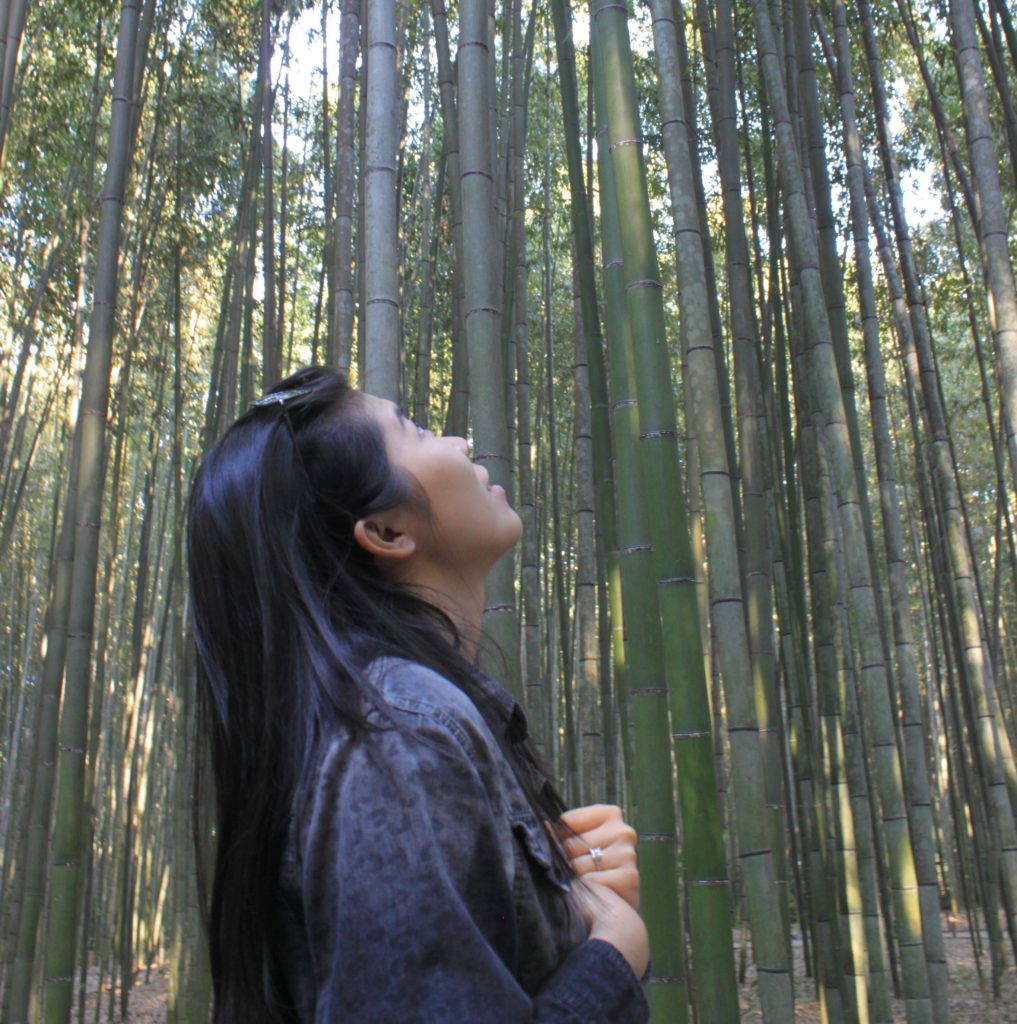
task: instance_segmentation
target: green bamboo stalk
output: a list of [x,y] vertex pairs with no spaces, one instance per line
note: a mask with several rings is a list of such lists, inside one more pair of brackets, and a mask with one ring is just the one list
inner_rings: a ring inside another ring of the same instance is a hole
[[844,537],[844,565],[849,575],[847,586],[854,628],[862,656],[861,686],[873,759],[883,828],[893,879],[896,929],[903,963],[903,977],[909,1022],[932,1021],[932,1010],[923,946],[919,903],[892,704],[888,687],[864,528],[860,515],[857,481],[820,273],[819,254],[806,203],[805,186],[787,103],[787,96],[777,63],[769,14],[762,0],[753,0],[756,33],[762,61],[768,101],[773,112],[793,249],[800,266],[803,310],[809,357],[809,377],[827,448]]
[[[430,420],[429,403],[435,292],[433,283],[440,235],[440,198],[443,193],[446,162],[440,153],[436,161],[436,181],[432,182],[431,173],[433,107],[432,98],[430,50],[426,48],[424,57],[423,84],[424,105],[423,156],[419,173],[423,180],[422,195],[423,215],[418,262],[420,281],[416,357],[414,361],[414,384],[412,390],[412,415],[415,423],[427,429]],[[427,8],[421,10],[425,29],[427,25]]]
[[[626,12],[607,0],[596,0],[591,10],[595,48],[595,74],[602,76],[609,146],[615,178],[626,293],[626,312],[631,330],[631,361],[639,403],[639,459],[648,508],[665,656],[665,673],[675,742],[693,970],[696,978],[695,1000],[700,1021],[731,1020],[739,1013],[732,944],[727,871],[719,822],[708,690],[703,668],[696,590],[680,473],[675,457],[676,426],[661,295],[642,153]],[[640,686],[650,685],[650,679],[633,672]]]
[[707,279],[693,178],[690,135],[679,77],[677,30],[669,0],[652,0],[653,28],[676,249],[684,352],[684,387],[687,421],[697,423],[700,481],[706,513],[711,611],[717,665],[724,685],[726,718],[731,754],[731,780],[741,868],[765,1021],[793,1020],[793,997],[788,963],[787,916],[779,898],[772,844],[775,839],[783,848],[783,830],[772,831],[766,806],[758,801],[758,781],[766,775],[758,731],[757,693],[764,714],[768,714],[760,662],[754,675],[750,655],[738,552],[739,548],[715,354],[710,323]]
[[[753,294],[748,248],[742,211],[742,194],[735,101],[735,70],[732,8],[729,0],[719,0],[716,6],[716,45],[703,17],[699,17],[709,79],[714,84],[712,109],[724,207],[724,233],[737,409],[745,555],[743,569],[749,643],[761,748],[766,765],[765,774],[772,847],[786,938],[789,927],[786,860],[784,856],[785,818],[781,765],[780,709],[777,695],[771,635],[773,614],[769,547],[767,493],[768,436],[761,395],[763,388],[760,367],[763,358],[752,308]],[[710,55],[716,53],[716,74]]]
[[886,389],[870,256],[861,140],[856,120],[846,13],[843,0],[833,0],[832,11],[839,63],[835,77],[838,83],[847,162],[856,271],[865,345],[869,395],[880,496],[897,664],[897,678],[903,712],[902,733],[907,766],[906,779],[927,962],[936,1023],[944,1024],[950,1017],[946,955],[942,931],[936,870],[925,733],[916,663],[900,512],[886,404]]
[[[516,396],[517,406],[518,483],[519,487],[516,507],[523,524],[520,565],[520,584],[522,603],[523,676],[528,720],[535,745],[546,764],[550,754],[549,702],[547,698],[547,678],[541,667],[541,633],[540,578],[538,562],[538,534],[534,487],[534,450],[531,427],[531,409],[527,301],[526,289],[517,282],[514,319],[516,328],[517,376]],[[525,248],[521,248],[516,257],[525,262]],[[527,268],[521,267],[516,272],[525,275]]]
[[[603,338],[601,332],[594,264],[591,214],[583,169],[579,121],[578,90],[572,29],[572,13],[567,0],[552,0],[551,11],[553,19],[567,163],[569,178],[571,220],[575,253],[575,269],[581,313],[582,331],[576,338],[576,357],[577,391],[588,386],[592,448],[593,498],[596,528],[596,561],[606,566],[607,553],[615,550],[615,525],[611,441]],[[600,678],[601,705],[606,708],[611,680]],[[613,723],[607,722],[605,732],[613,728]],[[588,429],[577,425],[577,433]],[[605,735],[605,747],[610,743]]]
[[573,441],[575,472],[576,567],[575,636],[576,663],[574,673],[577,701],[578,755],[578,800],[584,804],[604,800],[606,769],[601,699],[603,690],[597,623],[598,590],[592,438],[592,419],[588,368],[577,269],[574,264],[575,297],[574,301],[576,350],[573,365],[574,412]]
[[972,0],[950,0],[950,19],[957,59],[964,113],[964,123],[979,214],[979,233],[989,293],[989,315],[995,341],[1002,402],[1008,420],[1007,441],[1011,462],[1012,486],[1017,490],[1017,341],[1017,297],[1008,245],[1007,220],[1003,209],[996,150],[990,119]]
[[460,167],[459,123],[456,112],[455,79],[450,53],[446,10],[444,0],[431,0],[438,73],[444,151],[448,166],[447,177],[449,192],[450,222],[455,258],[453,262],[453,333],[452,382],[445,433],[465,436],[467,430],[469,403],[468,355],[466,349],[464,278],[463,204]]
[[[270,73],[262,78],[264,93],[261,105],[262,121],[261,126],[262,140],[261,144],[263,189],[262,248],[263,287],[262,378],[262,390],[266,391],[280,379],[282,366],[281,340],[276,317],[277,290],[276,275],[274,179],[274,146],[272,128],[274,94]],[[272,16],[274,6],[272,0],[262,0],[261,59],[267,67],[271,67],[273,48]]]
[[48,924],[45,966],[45,1019],[48,1024],[66,1024],[70,1016],[80,885],[80,853],[85,740],[87,729],[91,642],[96,581],[96,561],[104,476],[103,437],[107,409],[118,280],[119,251],[125,184],[130,165],[130,100],[139,11],[136,0],[124,0],[121,10],[106,178],[103,190],[95,296],[79,416],[82,421],[74,553],[60,722],[56,796],[48,901]]
[[80,446],[76,427],[71,448],[68,483],[61,528],[53,567],[50,602],[45,624],[47,646],[41,682],[36,743],[36,763],[28,784],[26,806],[30,811],[25,840],[24,873],[15,934],[16,938],[12,968],[5,987],[5,1017],[13,1024],[27,1024],[39,920],[44,898],[46,854],[54,780],[61,680],[66,643],[67,621],[75,535],[73,517],[76,506],[77,480]]
[[[189,841],[187,747],[190,704],[186,677],[175,673],[173,689],[168,699],[172,727],[173,781],[169,805],[172,809],[172,913],[166,950],[170,964],[168,984],[167,1024],[183,1024],[183,1001],[187,989],[188,961],[185,944],[187,927],[187,891],[192,845]],[[181,171],[182,141],[182,117],[181,94],[183,60],[178,58],[177,74],[176,171],[174,183],[174,213],[175,243],[173,257],[173,440],[171,464],[172,502],[176,541],[173,546],[173,572],[183,581],[183,546],[179,539],[183,524],[184,481],[183,436],[183,362],[185,355],[182,327],[182,273],[183,243]],[[175,661],[183,658],[185,639],[183,594],[179,590],[172,611],[172,646]]]
[[364,196],[365,237],[363,275],[365,292],[364,337],[360,355],[364,388],[373,395],[400,402],[400,312],[398,270],[396,165],[398,144],[399,72],[396,59],[395,0],[373,0],[368,6],[366,62],[367,66]]
[[355,305],[353,287],[353,216],[356,149],[354,144],[355,124],[355,75],[360,29],[358,0],[343,0],[340,22],[340,94],[336,116],[337,120],[336,135],[337,153],[335,179],[336,207],[333,230],[332,273],[335,296],[334,321],[329,332],[326,348],[326,362],[348,372],[351,361]]
[[[972,617],[957,615],[974,591],[968,578],[964,587],[957,587],[954,562],[965,550],[956,543],[959,500],[954,492],[956,480],[951,471],[945,477],[936,451],[950,444],[940,391],[932,380],[931,399],[927,401],[919,352],[925,350],[928,339],[917,342],[929,328],[920,303],[909,303],[904,294],[870,176],[863,164],[869,213],[890,298],[899,349],[907,383],[906,394],[915,453],[923,453],[915,462],[921,513],[924,519],[933,580],[930,586],[936,605],[935,631],[941,639],[944,656],[934,660],[945,663],[949,677],[945,688],[950,701],[939,698],[953,751],[951,785],[962,794],[959,799],[953,791],[955,829],[961,854],[971,846],[976,866],[975,886],[985,912],[992,961],[994,986],[998,987],[1002,958],[999,926],[1000,886],[998,834],[983,824],[993,810],[982,789],[995,777],[990,772],[988,780],[979,771],[979,785],[971,782],[969,775],[979,767],[979,730],[965,730],[958,694],[962,687],[971,687],[971,655],[964,650],[964,632],[970,625]],[[915,274],[905,220],[898,221],[905,233],[898,235],[898,249],[906,279]],[[927,439],[928,424],[935,422],[943,432],[939,438]],[[876,99],[880,96],[878,69],[870,63]],[[887,175],[892,208],[896,182]],[[967,752],[974,750],[976,765],[969,764]],[[971,809],[969,813],[960,813],[959,804]],[[887,168],[896,173],[892,157]]]
[[0,19],[0,34],[3,38],[3,45],[0,49],[0,167],[2,163],[9,125],[15,90],[15,78],[24,30],[27,18],[28,0],[9,0],[0,10],[6,17]]
[[[496,238],[489,93],[492,53],[489,45],[487,12],[485,0],[467,0],[461,6],[458,60],[459,166],[463,221],[462,269],[465,286],[465,327],[468,352],[470,409],[474,441],[474,460],[488,469],[492,483],[501,484],[511,502],[514,488],[511,456],[508,439],[503,362],[500,329],[500,252]],[[505,658],[504,682],[520,699],[519,646],[514,592],[513,553],[507,552],[489,574],[483,621],[484,630]]]
[[[602,255],[612,427],[615,449],[617,550],[613,555],[612,603],[622,605],[622,616],[612,620],[615,629],[624,621],[630,631],[621,644],[615,633],[616,661],[623,660],[625,671],[619,680],[619,706],[625,709],[621,726],[627,778],[631,789],[632,822],[639,835],[642,905],[650,940],[652,966],[648,996],[655,1019],[683,1024],[688,1020],[683,918],[677,886],[673,773],[665,680],[665,657],[648,512],[640,456],[639,400],[636,393],[631,324],[627,315],[618,199],[605,122],[605,84],[597,51],[597,31],[590,38],[596,102]],[[712,751],[708,736],[698,747],[712,770]]]
[[[571,801],[578,802],[579,770],[575,737],[571,612],[568,596],[570,589],[564,554],[566,530],[563,526],[561,470],[555,395],[555,386],[553,314],[552,310],[554,293],[550,229],[551,207],[551,157],[549,139],[545,141],[542,180],[544,214],[541,227],[542,247],[542,300],[544,395],[547,412],[546,454],[550,480],[550,526],[551,539],[549,555],[553,603],[557,613],[558,657],[553,676],[559,680],[564,704],[564,741],[566,794]],[[549,120],[550,116],[550,90],[546,91]]]
[[[895,317],[903,360],[911,385],[920,396],[927,456],[935,484],[933,490],[944,533],[944,569],[949,579],[950,608],[963,638],[956,646],[962,654],[961,674],[978,724],[972,730],[973,747],[988,791],[992,841],[1000,843],[1001,867],[1011,906],[1017,907],[1017,826],[998,747],[995,690],[983,648],[978,619],[979,613],[973,581],[972,555],[960,513],[961,503],[950,447],[949,430],[937,380],[928,318],[913,252],[896,163],[891,146],[886,100],[871,10],[867,0],[858,0],[882,158],[904,287],[903,293],[898,283],[894,297]],[[870,201],[870,215],[878,238],[883,228],[877,205]],[[893,266],[884,259],[884,268],[889,281]]]
[[832,807],[831,822],[837,864],[827,861],[830,888],[837,893],[837,964],[823,963],[826,986],[839,985],[845,1020],[869,1021],[869,972],[857,828],[868,823],[867,802],[856,815],[856,793],[851,783],[850,758],[860,752],[856,712],[849,717],[844,713],[853,674],[845,638],[842,598],[833,561],[837,540],[828,464],[812,423],[801,428],[803,490],[809,539],[818,697],[817,702],[823,736],[823,766],[827,795]]

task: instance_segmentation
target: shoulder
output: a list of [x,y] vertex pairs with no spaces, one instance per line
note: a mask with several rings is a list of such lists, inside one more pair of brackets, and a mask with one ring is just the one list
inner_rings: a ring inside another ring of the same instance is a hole
[[435,776],[453,776],[464,782],[471,777],[488,789],[506,773],[506,758],[482,713],[470,697],[447,677],[417,662],[398,657],[382,657],[371,662],[363,672],[374,706],[368,715],[368,728],[356,735],[326,727],[319,737],[310,766],[308,795],[312,800],[326,791],[333,799],[340,789],[368,785],[377,794],[434,781]]
[[349,815],[360,817],[370,808],[386,807],[391,802],[419,802],[425,793],[437,798],[452,785],[482,794],[502,770],[502,755],[479,709],[451,680],[421,664],[403,658],[385,657],[370,663],[364,673],[375,708],[368,713],[368,728],[355,735],[346,730],[325,726],[319,736],[308,769],[304,790],[295,807],[296,816],[315,833],[319,822],[336,821]]
[[421,735],[443,734],[455,740],[471,756],[481,753],[492,754],[498,746],[481,711],[469,696],[448,678],[433,669],[411,660],[394,657],[384,657],[373,661],[367,670],[367,675],[392,718],[396,730]]
[[394,819],[425,812],[431,818],[465,823],[486,815],[505,816],[509,804],[504,792],[507,764],[484,719],[469,697],[444,676],[418,663],[398,658],[383,658],[371,663],[365,674],[379,709],[369,714],[370,728],[356,737],[326,730],[320,741],[294,821],[294,837],[304,859],[314,859],[314,847],[329,851],[343,833],[362,835],[378,826],[381,832],[369,841],[373,849],[389,848],[393,840],[385,834]]

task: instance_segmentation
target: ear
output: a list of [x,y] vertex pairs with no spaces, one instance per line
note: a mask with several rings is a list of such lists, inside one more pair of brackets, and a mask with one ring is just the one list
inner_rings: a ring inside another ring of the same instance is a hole
[[411,556],[416,550],[416,543],[409,533],[397,528],[395,524],[382,515],[357,521],[354,527],[354,539],[366,552],[383,559],[402,560]]

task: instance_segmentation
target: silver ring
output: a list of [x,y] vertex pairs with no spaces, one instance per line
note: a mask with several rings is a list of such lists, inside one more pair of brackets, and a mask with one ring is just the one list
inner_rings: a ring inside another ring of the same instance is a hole
[[603,850],[599,847],[591,847],[588,852],[593,862],[594,870],[598,871],[602,870],[602,866]]

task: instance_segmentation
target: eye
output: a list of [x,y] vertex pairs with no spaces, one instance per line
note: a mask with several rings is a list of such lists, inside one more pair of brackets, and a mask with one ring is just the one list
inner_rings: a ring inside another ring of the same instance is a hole
[[429,435],[430,431],[423,427],[415,424],[415,428],[419,437],[425,437]]

